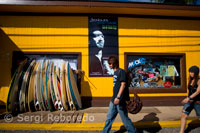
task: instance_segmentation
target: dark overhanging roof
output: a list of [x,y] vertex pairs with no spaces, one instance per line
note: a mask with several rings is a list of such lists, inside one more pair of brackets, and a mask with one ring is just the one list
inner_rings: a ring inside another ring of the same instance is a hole
[[124,2],[108,2],[80,1],[67,1],[59,0],[61,1],[53,0],[44,0],[40,1],[36,0],[0,0],[0,12],[3,13],[13,12],[17,12],[42,13],[77,13],[92,14],[90,13],[99,14],[113,14],[140,15],[149,15],[160,16],[164,16],[191,17],[195,17],[199,18],[200,16],[200,6],[175,5],[154,4],[150,3],[146,3]]

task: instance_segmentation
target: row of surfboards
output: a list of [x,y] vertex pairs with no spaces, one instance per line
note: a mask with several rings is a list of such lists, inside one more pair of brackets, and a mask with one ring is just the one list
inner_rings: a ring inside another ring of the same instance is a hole
[[41,59],[43,60],[29,60],[25,59],[19,66],[13,76],[11,82],[9,86],[9,90],[6,107],[8,112],[19,113],[31,111],[31,112],[36,111],[44,111],[51,110],[49,111],[60,110],[76,110],[82,108],[81,98],[79,93],[74,75],[69,63],[62,60],[61,66],[56,65],[53,60]]

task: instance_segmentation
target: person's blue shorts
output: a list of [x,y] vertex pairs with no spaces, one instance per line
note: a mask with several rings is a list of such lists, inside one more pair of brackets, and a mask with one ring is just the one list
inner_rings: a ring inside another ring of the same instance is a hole
[[200,117],[200,104],[193,104],[188,102],[188,103],[185,104],[183,108],[183,113],[186,113],[184,114],[189,115],[194,108],[196,113],[196,114],[199,119]]

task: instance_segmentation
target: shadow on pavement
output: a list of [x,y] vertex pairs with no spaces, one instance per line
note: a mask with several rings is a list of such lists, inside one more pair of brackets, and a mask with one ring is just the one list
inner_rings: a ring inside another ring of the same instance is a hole
[[[152,133],[156,133],[160,131],[162,128],[158,122],[159,122],[159,118],[156,116],[157,114],[152,112],[152,113],[145,115],[143,119],[139,121],[136,122],[134,126],[136,125],[136,126],[140,124],[138,123],[147,122],[149,123],[147,124],[152,126],[150,127],[141,127],[137,128],[137,132],[139,133],[143,133],[145,131]],[[126,132],[126,128],[123,126],[122,127],[121,125],[120,130],[119,130],[114,133],[122,133]]]
[[200,120],[198,119],[196,119],[194,120],[188,124],[188,126],[185,131],[185,133],[188,133],[197,128],[200,127]]

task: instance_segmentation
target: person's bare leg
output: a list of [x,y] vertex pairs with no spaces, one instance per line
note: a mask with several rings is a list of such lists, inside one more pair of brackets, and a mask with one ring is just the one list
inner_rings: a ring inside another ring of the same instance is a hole
[[186,122],[188,115],[184,113],[182,113],[181,116],[181,122],[180,133],[184,133],[185,128],[186,124]]

